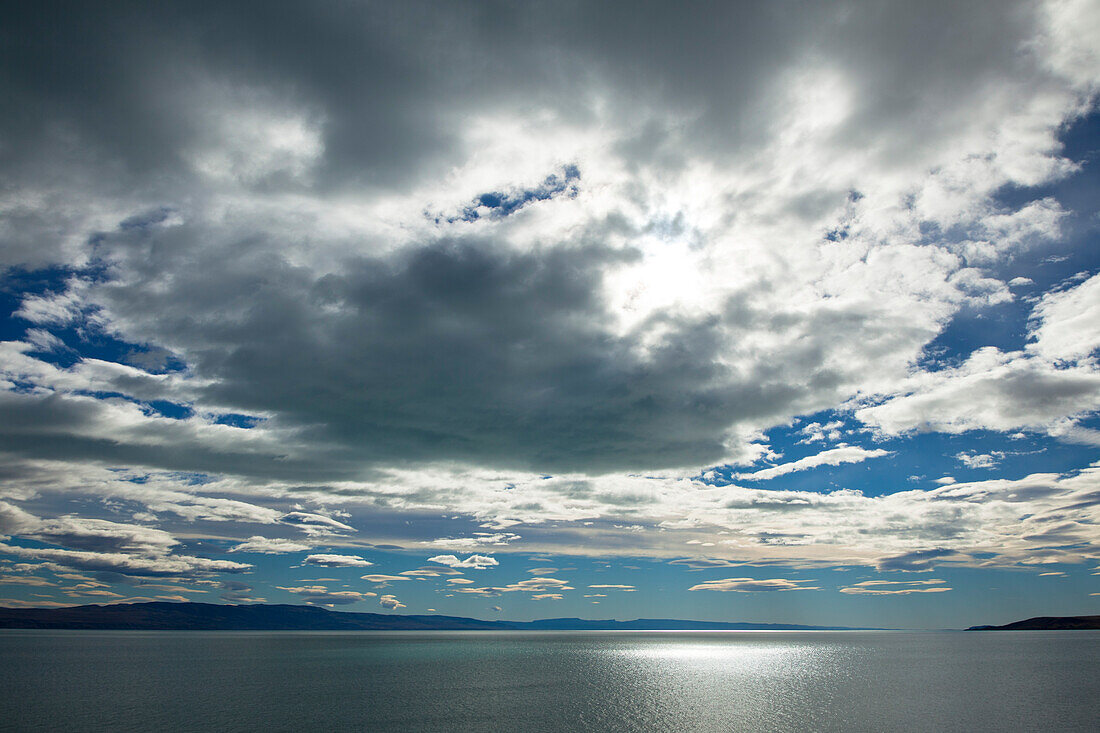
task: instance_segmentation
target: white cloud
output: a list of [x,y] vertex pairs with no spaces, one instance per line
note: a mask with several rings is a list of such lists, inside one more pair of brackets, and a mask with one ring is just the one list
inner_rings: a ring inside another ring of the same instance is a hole
[[377,595],[371,592],[339,591],[333,591],[322,585],[312,585],[310,586],[276,586],[276,588],[302,597],[305,602],[314,605],[333,607],[337,605],[345,605],[358,602]]
[[1073,287],[1044,295],[1033,311],[1033,317],[1038,325],[1032,334],[1036,341],[1028,346],[1028,351],[1048,361],[1054,362],[1079,361],[1088,357],[1100,348],[1100,273]]
[[305,179],[324,151],[320,130],[322,121],[314,119],[307,113],[281,109],[277,101],[262,91],[225,85],[198,90],[196,104],[189,109],[198,119],[193,122],[204,133],[183,156],[191,166],[202,175],[215,181],[229,181],[244,184],[255,184],[283,173],[293,179]]
[[261,536],[252,536],[245,541],[230,548],[228,552],[243,552],[267,554],[277,554],[308,551],[312,549],[311,545],[290,540],[274,538],[268,538]]
[[64,343],[60,338],[45,330],[41,329],[28,329],[25,334],[24,338],[34,346],[35,350],[48,352],[63,351],[67,349]]
[[840,440],[842,436],[841,430],[843,427],[843,423],[839,421],[833,421],[823,424],[816,422],[811,422],[804,426],[799,432],[805,437],[800,442],[805,443],[822,442],[826,440],[835,442]]
[[890,451],[879,449],[866,449],[856,446],[842,446],[788,463],[750,473],[736,474],[736,478],[756,480],[767,480],[791,473],[805,470],[824,465],[834,466],[849,463],[857,463],[872,458],[889,455]]
[[1005,432],[1026,429],[1072,438],[1075,418],[1100,408],[1100,372],[1088,366],[1059,367],[1017,352],[1007,354],[992,347],[977,350],[961,366],[917,374],[910,379],[909,390],[878,405],[856,409],[855,416],[887,434],[895,435],[913,431],[933,431],[956,434],[981,429]]
[[408,576],[400,575],[374,574],[362,575],[361,579],[374,583],[383,584],[393,581],[406,581],[411,579]]
[[14,315],[35,324],[65,326],[81,318],[84,307],[78,291],[71,289],[61,293],[48,293],[44,295],[29,295],[23,298],[19,308]]
[[1024,351],[1003,352],[993,346],[976,350],[958,367],[913,374],[898,394],[880,403],[855,410],[856,417],[888,434],[930,430],[953,434],[982,429],[1006,432],[1027,428],[1072,441],[1100,444],[1100,434],[1077,426],[1076,419],[1100,409],[1100,365],[1091,356],[1100,345],[1100,274],[1065,289],[1045,294],[1032,311],[1033,340]]
[[304,564],[316,565],[323,567],[366,567],[374,564],[357,555],[329,554],[310,554],[303,561]]
[[456,555],[439,555],[428,558],[428,562],[433,562],[441,564],[451,568],[457,568],[484,569],[500,564],[494,557],[474,554],[469,556],[464,560],[460,560]]
[[738,578],[728,578],[707,581],[690,587],[689,591],[753,592],[787,591],[796,590],[820,590],[820,587],[804,585],[815,581],[801,580],[792,580],[780,578],[768,579]]
[[485,533],[475,532],[473,537],[459,538],[441,538],[433,540],[432,544],[446,548],[464,548],[471,549],[486,546],[503,546],[522,537],[517,534],[508,532],[502,533]]
[[15,536],[50,544],[56,547],[26,547],[0,542],[0,551],[29,559],[48,562],[78,570],[116,572],[131,575],[201,575],[220,572],[236,573],[251,569],[250,564],[178,554],[173,551],[180,543],[170,533],[156,528],[70,515],[49,519],[42,519],[8,502],[0,501],[0,530]]
[[406,607],[405,604],[401,603],[394,595],[384,595],[379,598],[379,604],[385,608],[392,610]]
[[957,460],[968,468],[973,469],[987,469],[996,467],[1006,454],[1002,451],[994,451],[990,453],[983,454],[975,451],[965,452],[959,453],[955,456]]
[[573,590],[568,581],[550,577],[537,577],[535,578],[523,579],[511,584],[496,589],[502,592],[536,592],[566,590]]
[[[1026,248],[1037,241],[1057,239],[1061,233],[1061,222],[1067,213],[1054,198],[1047,198],[1027,204],[1013,213],[988,215],[984,220],[982,233],[989,239],[964,242],[963,250],[969,263],[989,264],[1008,259],[1018,251]],[[1020,283],[1021,278],[1015,278],[1009,285],[1027,284],[1031,281]]]
[[563,591],[576,589],[569,585],[569,581],[548,577],[537,577],[520,580],[514,583],[503,586],[469,587],[453,588],[447,589],[455,593],[474,595],[486,597],[495,597],[505,593],[525,593],[542,594],[546,593],[557,594]]
[[901,581],[872,580],[856,583],[850,586],[840,588],[840,593],[862,595],[907,595],[917,593],[937,593],[950,591],[953,589],[944,585],[945,581],[938,579],[929,579],[925,580]]
[[119,552],[101,552],[46,548],[29,548],[0,543],[0,551],[10,554],[31,559],[52,561],[72,568],[89,571],[106,571],[138,576],[185,575],[219,573],[234,573],[246,571],[252,567],[248,564],[183,555],[132,555]]
[[295,526],[311,535],[321,535],[339,532],[353,532],[354,528],[329,517],[319,514],[297,511],[292,511],[281,516],[278,521]]

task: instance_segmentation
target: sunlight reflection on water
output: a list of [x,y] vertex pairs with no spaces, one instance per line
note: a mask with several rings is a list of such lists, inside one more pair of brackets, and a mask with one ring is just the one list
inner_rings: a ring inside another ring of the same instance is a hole
[[700,644],[670,642],[621,650],[615,652],[625,656],[642,659],[663,659],[704,663],[730,663],[735,662],[742,665],[763,666],[774,664],[774,658],[796,656],[805,652],[807,648],[775,645],[737,645],[710,643]]
[[[659,640],[645,639],[604,650],[618,689],[627,692],[616,700],[614,716],[640,728],[649,726],[664,730],[683,729],[731,730],[748,728],[765,730],[788,724],[819,726],[834,709],[836,701],[829,693],[852,652],[834,644],[817,642],[793,643],[791,639],[770,639],[765,636],[743,635],[701,638],[689,636]],[[807,709],[805,703],[809,691],[816,700],[813,709]],[[610,727],[614,727],[612,720],[604,720]]]
[[497,632],[403,633],[8,632],[0,636],[0,730],[144,730],[599,731],[863,731],[1093,730],[1100,715],[1100,632],[1021,632],[1010,635],[947,633],[523,633]]

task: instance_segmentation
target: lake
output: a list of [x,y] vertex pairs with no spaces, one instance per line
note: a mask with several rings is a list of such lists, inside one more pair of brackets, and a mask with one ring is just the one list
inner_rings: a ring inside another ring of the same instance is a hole
[[298,731],[1094,731],[1100,729],[1100,632],[169,632],[0,630],[0,731]]

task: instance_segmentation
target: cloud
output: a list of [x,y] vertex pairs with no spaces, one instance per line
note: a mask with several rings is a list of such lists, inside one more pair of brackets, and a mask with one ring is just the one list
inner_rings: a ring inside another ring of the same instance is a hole
[[1045,294],[1031,313],[1036,325],[1032,333],[1033,343],[1029,344],[1028,351],[1046,360],[1054,362],[1078,361],[1090,356],[1100,347],[1100,293],[1100,273],[1070,288]]
[[701,558],[682,558],[668,562],[672,565],[683,565],[688,567],[693,570],[700,570],[714,568],[738,567],[744,564],[723,559]]
[[150,555],[162,555],[168,553],[178,542],[170,533],[154,528],[81,517],[73,515],[66,515],[53,520],[38,520],[33,527],[25,527],[19,534],[25,537],[56,545],[82,550],[128,552]]
[[44,295],[30,295],[23,298],[14,316],[38,325],[67,325],[80,318],[84,307],[77,292],[70,290],[62,293],[48,293]]
[[244,552],[266,554],[278,554],[307,551],[312,549],[312,545],[285,539],[271,538],[260,536],[252,536],[245,541],[230,548],[228,552]]
[[588,585],[589,588],[598,589],[608,589],[625,591],[630,592],[635,591],[636,587],[632,585],[623,585],[601,584],[594,585]]
[[465,560],[461,560],[454,555],[439,555],[428,558],[428,562],[433,562],[441,564],[451,568],[465,568],[481,570],[490,567],[500,565],[493,557],[474,554],[469,556]]
[[[966,564],[1079,562],[1096,554],[1096,471],[1085,468],[914,491],[884,482],[871,497],[855,490],[768,491],[707,483],[790,447],[766,445],[771,430],[829,451],[744,475],[760,481],[884,454],[837,443],[868,427],[876,440],[921,432],[1029,434],[1100,445],[1092,418],[1100,408],[1098,277],[1091,271],[1051,288],[1080,221],[1057,187],[1083,165],[1067,158],[1059,136],[1092,108],[1100,73],[1091,3],[1009,2],[997,12],[969,4],[815,4],[790,17],[763,6],[719,5],[702,12],[659,5],[560,3],[484,18],[460,6],[274,4],[262,22],[242,7],[165,2],[84,13],[21,7],[4,20],[16,43],[0,48],[10,114],[1,116],[0,271],[15,312],[0,357],[0,528],[25,557],[119,572],[239,572],[249,565],[192,556],[210,539],[236,553],[395,543],[415,552],[527,552],[681,558],[688,544],[714,558],[674,560],[685,568],[914,562],[930,547]],[[933,355],[958,318],[1011,312],[1020,324],[1030,303],[1028,329],[987,348]],[[487,569],[494,558],[435,555],[440,568]],[[987,468],[995,446],[958,453],[970,468]],[[294,526],[306,541],[266,538]]]
[[406,581],[410,579],[409,577],[402,575],[370,574],[361,576],[362,579],[372,583],[382,584],[384,585],[392,581]]
[[90,571],[106,571],[138,576],[157,576],[200,575],[214,573],[237,573],[249,570],[253,565],[177,554],[148,556],[119,553],[85,551],[45,548],[29,548],[0,543],[0,551],[26,558],[51,561],[76,569]]
[[[75,598],[86,597],[119,598],[124,598],[123,594],[121,594],[102,589],[95,589],[74,588],[63,590],[64,595]],[[189,601],[190,599],[181,595],[177,595],[169,597],[174,600],[185,601]],[[166,596],[158,596],[158,598],[166,598]]]
[[379,598],[379,604],[389,610],[394,610],[406,607],[405,604],[401,603],[394,595],[384,595]]
[[1083,366],[1060,367],[1018,352],[1006,354],[993,347],[986,347],[975,352],[959,367],[923,373],[912,378],[912,391],[874,406],[855,410],[856,417],[887,434],[894,435],[914,431],[932,431],[956,434],[982,429],[1004,432],[1026,429],[1044,432],[1056,436],[1073,437],[1073,422],[1078,417],[1100,408],[1100,373]]
[[537,577],[520,580],[506,586],[470,587],[450,588],[449,590],[455,593],[477,595],[487,597],[495,597],[505,593],[525,592],[530,593],[549,593],[556,594],[561,591],[576,589],[569,585],[569,581],[548,577]]
[[[1089,528],[1100,516],[1089,496],[1100,489],[1100,474],[1093,469],[955,484],[926,490],[884,483],[882,495],[870,496],[854,490],[817,491],[751,488],[710,484],[698,479],[669,476],[544,477],[440,468],[389,473],[375,481],[345,485],[364,503],[343,505],[356,512],[351,522],[387,526],[403,513],[434,512],[445,506],[458,516],[519,516],[528,523],[521,551],[559,554],[620,553],[625,547],[632,556],[665,558],[685,567],[734,567],[791,563],[803,567],[837,564],[873,567],[881,559],[939,547],[961,553],[957,562],[1004,566],[1045,558],[1080,563],[1096,552],[1095,534]],[[143,485],[115,479],[111,472],[37,463],[27,467],[27,478],[9,478],[7,490],[22,490],[46,483],[77,491],[86,486],[100,487],[117,497],[158,487],[155,474]],[[683,557],[687,540],[713,543],[706,558]],[[1044,535],[1059,514],[1069,524],[1060,531],[1066,541],[1052,544]],[[285,492],[296,501],[302,497],[298,486],[265,485],[251,491]],[[432,569],[442,574],[467,570],[433,562]],[[317,489],[320,500],[330,504],[341,495]],[[229,492],[249,485],[227,481],[217,484]],[[400,514],[384,504],[400,500]],[[447,562],[460,563],[468,558],[463,554]]]
[[60,338],[53,334],[42,329],[28,329],[25,334],[24,338],[33,345],[36,350],[48,352],[53,351],[64,351],[68,348]]
[[799,442],[803,443],[824,442],[826,439],[835,442],[840,440],[842,435],[841,430],[844,426],[843,422],[839,421],[832,421],[824,424],[817,422],[811,422],[806,425],[799,431],[805,437]]
[[[93,18],[50,17],[49,44],[30,13],[9,19],[24,43],[12,59],[12,108],[41,110],[47,121],[3,123],[14,156],[5,162],[6,265],[80,267],[93,256],[109,265],[100,278],[76,274],[54,292],[26,294],[18,316],[37,327],[78,325],[179,356],[188,370],[166,381],[132,373],[132,380],[186,392],[195,411],[263,415],[266,424],[247,431],[207,420],[174,425],[139,412],[114,443],[93,439],[120,412],[70,392],[28,393],[4,407],[19,451],[88,460],[97,451],[155,468],[341,481],[379,467],[445,461],[500,469],[589,473],[705,466],[751,456],[750,435],[869,391],[888,395],[952,315],[965,306],[1007,301],[1007,286],[969,261],[1002,261],[1057,233],[1064,214],[1052,199],[1007,206],[995,192],[1053,182],[1075,167],[1058,156],[1057,131],[1084,109],[1094,63],[1074,5],[1055,13],[1029,4],[997,16],[964,6],[872,13],[821,7],[802,22],[780,23],[765,9],[722,8],[675,18],[680,37],[654,41],[650,27],[670,28],[670,10],[575,6],[533,10],[498,27],[479,25],[457,9],[434,8],[427,33],[421,12],[285,7],[261,27],[239,10],[186,9],[196,25],[220,28],[218,38],[195,48],[170,4],[139,14],[123,7]],[[912,40],[918,18],[971,40]],[[64,83],[35,74],[47,58],[68,71]],[[482,62],[508,71],[479,86]],[[50,447],[27,431],[50,419]],[[474,46],[488,50],[488,62],[468,56]],[[143,68],[143,84],[118,69]]]
[[53,519],[41,519],[7,502],[0,501],[0,529],[19,537],[63,547],[26,547],[0,542],[0,551],[29,559],[48,562],[78,570],[116,572],[135,576],[182,575],[203,575],[220,572],[237,573],[253,568],[250,564],[178,554],[173,549],[180,544],[169,532],[150,527],[70,515],[66,515]]
[[451,575],[461,575],[461,572],[449,567],[423,567],[413,570],[399,572],[399,574],[404,576],[421,577],[437,577]]
[[313,554],[306,557],[303,561],[304,564],[316,565],[323,567],[366,567],[374,564],[357,555],[325,554]]
[[323,534],[337,532],[353,532],[354,528],[327,516],[297,511],[284,514],[279,518],[279,522],[295,526],[310,534]]
[[56,586],[56,583],[47,580],[36,576],[22,575],[8,575],[0,574],[0,585],[23,585],[43,587],[49,587]]
[[767,480],[791,473],[805,470],[824,465],[834,466],[849,463],[857,463],[872,458],[890,455],[891,452],[883,449],[866,449],[856,446],[843,446],[832,449],[788,463],[750,473],[736,474],[736,478],[755,480]]
[[572,588],[568,585],[569,581],[550,577],[537,577],[535,578],[523,579],[509,585],[499,588],[503,592],[532,592],[552,590],[572,590]]
[[978,453],[977,451],[965,452],[966,451],[956,454],[955,458],[969,469],[984,469],[996,467],[1006,454],[1002,451],[995,451],[986,454]]
[[929,549],[925,550],[918,550],[894,556],[881,558],[875,563],[880,571],[913,571],[920,572],[933,570],[936,564],[945,559],[957,559],[957,552],[946,549]]
[[368,597],[377,596],[371,592],[337,591],[331,591],[327,587],[319,585],[312,586],[293,586],[289,587],[275,586],[279,589],[300,596],[307,604],[332,607],[338,605],[345,605],[361,601]]
[[746,593],[755,592],[785,591],[798,590],[820,590],[820,587],[803,585],[814,581],[802,580],[791,580],[779,578],[771,579],[735,578],[726,578],[707,581],[690,587],[688,591],[705,591],[742,592]]
[[897,581],[873,580],[856,583],[851,586],[843,587],[839,589],[841,593],[861,595],[907,595],[917,593],[937,593],[951,591],[952,588],[941,585],[947,581],[937,579],[914,581]]
[[22,532],[31,530],[39,526],[40,522],[39,518],[27,512],[21,508],[8,502],[0,501],[0,533],[9,534],[18,534]]
[[1100,443],[1100,434],[1075,424],[1084,415],[1100,410],[1100,372],[1090,355],[1100,347],[1100,328],[1094,327],[1089,315],[1100,311],[1100,274],[1066,289],[1045,294],[1032,311],[1032,342],[1022,351],[1004,352],[994,347],[979,348],[957,367],[914,374],[897,395],[878,404],[857,409],[856,417],[890,435],[914,431],[935,431],[956,434],[974,430],[1012,431],[1022,429],[1039,431],[1068,440],[1093,444]]
[[0,607],[11,608],[58,608],[71,607],[75,604],[71,602],[62,602],[50,601],[42,599],[31,600],[0,598]]
[[431,544],[447,548],[477,548],[482,546],[493,545],[499,546],[506,545],[513,541],[522,538],[517,534],[508,532],[502,533],[485,533],[475,532],[473,537],[457,538],[441,538],[433,540]]

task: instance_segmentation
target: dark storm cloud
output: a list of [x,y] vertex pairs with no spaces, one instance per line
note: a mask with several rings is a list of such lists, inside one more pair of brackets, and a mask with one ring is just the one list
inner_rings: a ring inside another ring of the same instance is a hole
[[[190,432],[170,425],[155,426],[145,434],[159,434],[165,441],[162,445],[117,434],[103,434],[103,424],[97,421],[101,411],[87,400],[73,400],[58,396],[47,400],[17,399],[4,400],[0,407],[0,433],[3,437],[0,453],[32,458],[100,462],[115,464],[152,466],[173,471],[205,471],[273,477],[313,478],[323,469],[338,470],[321,456],[281,461],[276,467],[269,462],[278,454],[241,452],[227,446],[222,449],[194,444]],[[78,434],[85,429],[102,433],[94,436]]]
[[584,75],[596,73],[606,85],[627,93],[645,90],[683,105],[707,99],[716,118],[746,114],[736,102],[769,81],[767,74],[823,15],[811,5],[800,6],[797,14],[756,6],[715,6],[694,11],[658,4],[533,3],[521,9],[507,3],[302,3],[288,2],[113,4],[110,12],[81,3],[45,2],[16,8],[6,25],[5,88],[24,103],[7,121],[10,136],[35,142],[19,154],[27,168],[50,146],[56,131],[41,128],[43,117],[70,128],[136,173],[173,165],[178,148],[202,134],[178,108],[192,100],[179,94],[205,78],[237,82],[292,96],[326,116],[326,172],[333,177],[387,185],[417,169],[424,159],[449,153],[460,110],[512,103],[512,91],[526,87],[539,100],[583,116],[583,101],[567,104]]
[[[631,164],[676,167],[691,150],[713,157],[752,151],[770,131],[770,119],[785,103],[772,93],[792,59],[829,59],[873,104],[857,110],[834,141],[852,149],[867,149],[880,162],[916,156],[958,120],[941,114],[923,114],[930,105],[965,115],[965,102],[1020,62],[1014,54],[1034,21],[1026,3],[906,4],[733,3],[680,6],[664,3],[479,3],[116,2],[108,9],[84,3],[44,1],[10,7],[0,34],[0,87],[7,102],[0,129],[5,144],[0,166],[8,193],[40,189],[51,210],[22,206],[10,211],[5,262],[41,264],[60,255],[58,234],[74,233],[94,215],[82,209],[91,195],[162,202],[185,198],[198,180],[184,162],[190,151],[247,127],[231,110],[274,108],[299,112],[322,126],[322,159],[314,183],[331,191],[348,185],[395,190],[462,159],[461,131],[471,115],[513,108],[517,99],[552,110],[562,121],[591,121],[594,97],[607,98],[613,121],[651,120],[620,150]],[[262,190],[298,189],[304,183],[280,168],[250,182]]]
[[[243,241],[229,263],[220,250],[189,247],[188,227],[178,227],[163,241],[151,236],[137,250],[120,246],[115,252],[130,273],[123,286],[104,285],[103,302],[134,329],[188,354],[198,374],[213,381],[202,398],[248,413],[274,413],[279,425],[299,427],[310,444],[347,447],[362,461],[453,459],[544,470],[595,470],[700,463],[719,459],[726,451],[720,440],[732,414],[746,419],[785,410],[800,391],[766,375],[734,375],[715,362],[724,342],[719,320],[708,318],[695,321],[665,317],[672,333],[660,349],[641,355],[635,336],[616,336],[608,326],[610,317],[597,293],[604,268],[636,257],[635,253],[584,242],[520,254],[477,239],[439,241],[385,258],[352,258],[336,273],[318,277],[269,257],[267,248]],[[162,272],[175,273],[165,287]]]
[[[1016,53],[1035,25],[1028,5],[736,3],[679,7],[663,3],[114,3],[109,10],[82,4],[43,2],[16,7],[0,31],[0,90],[10,103],[1,121],[0,178],[10,201],[2,262],[23,265],[92,260],[106,273],[81,296],[101,307],[107,327],[141,353],[178,355],[196,378],[188,399],[220,410],[268,417],[263,429],[282,430],[277,441],[243,450],[244,439],[200,444],[168,422],[117,433],[87,400],[19,395],[3,402],[6,447],[19,454],[303,480],[363,478],[370,467],[446,460],[504,468],[599,472],[703,465],[744,453],[745,433],[793,415],[837,405],[886,354],[901,364],[938,330],[941,321],[880,313],[877,305],[806,308],[799,302],[759,304],[782,284],[759,279],[721,297],[706,314],[657,309],[631,331],[617,328],[605,280],[642,257],[634,242],[664,227],[686,236],[683,224],[632,228],[615,209],[593,217],[567,237],[524,248],[502,233],[413,236],[413,242],[330,234],[321,215],[277,234],[257,202],[281,212],[292,194],[328,202],[410,193],[477,153],[467,134],[478,119],[546,110],[556,124],[615,128],[614,151],[627,171],[666,175],[699,158],[720,162],[756,154],[791,112],[791,77],[823,66],[837,70],[853,108],[827,141],[890,171],[937,148],[973,100],[1011,74],[1025,81],[1043,76]],[[499,212],[483,219],[520,218],[565,196],[537,184],[557,172],[583,190],[587,172],[559,160],[532,181],[494,180],[474,200]],[[796,194],[768,218],[808,219],[853,196],[846,186]],[[730,203],[729,219],[759,203],[755,190]],[[761,334],[784,334],[781,344],[738,349]],[[455,213],[460,220],[472,200],[464,195]],[[856,356],[836,351],[858,343]]]

